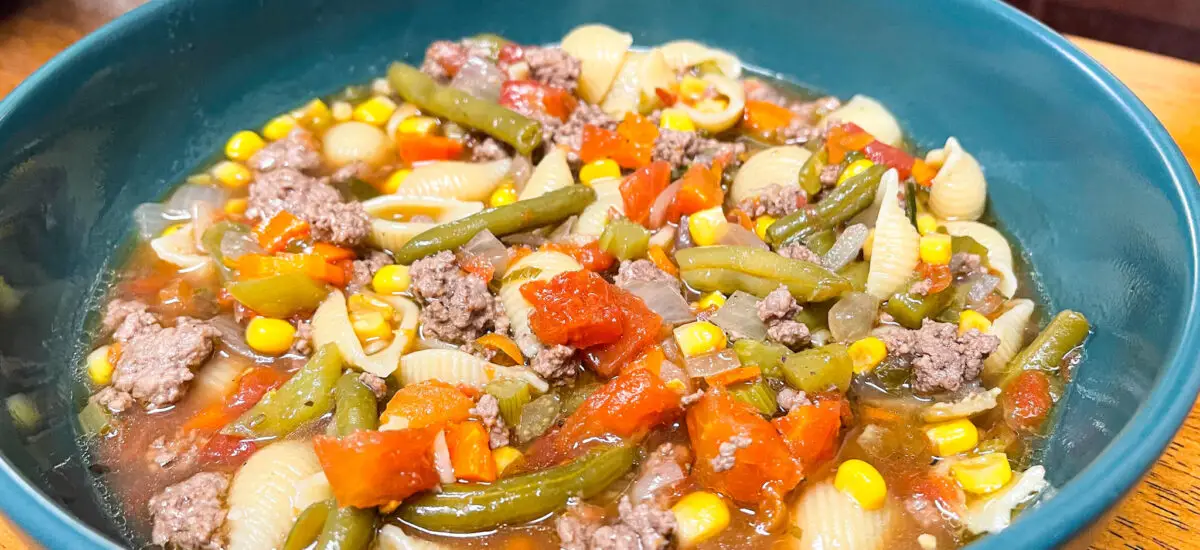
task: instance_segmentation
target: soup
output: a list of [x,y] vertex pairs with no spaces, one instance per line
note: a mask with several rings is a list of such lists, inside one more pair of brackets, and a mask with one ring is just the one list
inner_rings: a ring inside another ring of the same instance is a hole
[[1043,321],[1003,234],[984,222],[987,184],[981,165],[956,138],[919,156],[885,106],[861,94],[843,101],[749,72],[728,52],[686,40],[635,50],[630,35],[600,24],[573,29],[557,47],[523,46],[494,35],[432,43],[419,67],[394,62],[385,78],[310,102],[230,138],[221,159],[177,188],[166,201],[137,208],[137,244],[118,274],[83,374],[94,393],[79,416],[96,458],[143,542],[174,548],[718,548],[954,548],[1000,529],[1048,487],[1035,450],[1090,330],[1082,314],[1063,310]]

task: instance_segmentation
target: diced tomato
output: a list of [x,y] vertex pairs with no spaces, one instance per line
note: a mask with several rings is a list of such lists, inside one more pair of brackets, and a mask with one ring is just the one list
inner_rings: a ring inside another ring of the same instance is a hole
[[901,491],[908,494],[906,506],[911,510],[927,511],[916,518],[925,528],[931,528],[938,523],[947,522],[946,526],[960,520],[966,512],[965,493],[953,478],[928,471],[913,474],[902,481]]
[[604,377],[610,377],[619,372],[625,364],[633,360],[647,347],[657,343],[662,325],[662,318],[647,307],[641,298],[627,292],[618,290],[615,294],[620,316],[621,334],[620,339],[609,344],[586,350],[584,357],[586,364],[594,371]]
[[386,424],[395,419],[401,419],[408,428],[439,427],[452,423],[466,421],[470,416],[470,411],[475,405],[474,401],[460,390],[444,382],[436,380],[428,380],[404,386],[393,395],[381,416],[381,423]]
[[671,170],[670,164],[664,161],[657,161],[639,169],[625,178],[619,186],[625,210],[626,217],[635,222],[645,225],[648,221],[650,209],[658,196],[670,183]]
[[530,247],[521,245],[523,246],[516,246],[508,248],[509,258],[509,265],[513,264],[532,253],[533,251]]
[[237,259],[236,264],[240,280],[258,279],[286,273],[301,273],[313,279],[330,283],[339,286],[344,286],[347,280],[345,271],[342,267],[328,263],[323,257],[315,254],[289,254],[285,253],[272,256],[257,254],[244,254]]
[[270,367],[262,366],[249,367],[239,378],[236,389],[222,402],[213,404],[201,410],[183,425],[183,430],[214,431],[223,427],[259,402],[266,393],[279,387],[288,379],[287,375]]
[[523,47],[515,43],[510,42],[503,45],[499,51],[497,63],[500,68],[504,69],[513,64],[522,61],[525,55]]
[[359,431],[341,438],[322,435],[313,438],[314,449],[339,506],[372,507],[383,505],[393,501],[400,501],[417,492],[433,488],[439,481],[432,454],[432,445],[440,429],[430,427],[389,431]]
[[[779,498],[792,490],[802,479],[803,468],[790,453],[786,443],[774,427],[749,405],[735,399],[721,388],[708,390],[687,412],[687,426],[692,449],[696,457],[692,474],[703,487],[725,494],[742,504],[755,504],[770,498]],[[740,438],[745,438],[749,443],[735,452],[732,467],[718,472],[712,461],[721,455],[720,446]]]
[[1040,371],[1027,370],[1020,373],[1003,389],[1000,400],[1006,421],[1013,429],[1032,431],[1039,429],[1047,417],[1053,405],[1048,375]]
[[816,465],[833,458],[837,450],[838,437],[841,425],[843,401],[839,394],[828,398],[817,400],[813,403],[796,407],[784,416],[771,421],[783,437],[793,457],[800,461],[805,470],[812,470]]
[[308,223],[285,210],[281,210],[275,216],[261,223],[254,229],[259,244],[267,253],[275,253],[284,250],[291,241],[308,236],[311,232],[311,227]]
[[830,128],[827,134],[825,147],[828,154],[828,161],[832,164],[842,163],[846,154],[851,151],[859,151],[875,140],[873,136],[858,126],[852,123],[844,123]]
[[910,176],[916,159],[903,150],[875,140],[862,147],[863,154],[874,163],[897,169],[899,178],[903,180]]
[[559,88],[548,86],[532,80],[509,80],[502,85],[499,101],[502,105],[527,116],[535,116],[539,113],[545,113],[565,122],[576,107],[578,102],[572,94]]
[[459,480],[479,482],[491,482],[497,479],[497,467],[489,445],[489,433],[480,421],[467,421],[450,426],[446,430],[446,440],[455,476]]
[[757,100],[747,100],[745,103],[744,116],[742,124],[747,131],[762,138],[772,138],[778,130],[788,125],[792,120],[794,115],[789,109],[769,102]]
[[691,166],[681,179],[681,185],[672,205],[668,218],[672,221],[677,221],[681,215],[687,215],[719,205],[724,201],[724,193],[721,187],[721,175],[724,167],[718,160],[711,168],[698,163]]
[[495,266],[485,257],[478,255],[467,255],[464,257],[460,258],[460,267],[465,271],[471,274],[478,276],[486,282],[491,280],[495,273]]
[[195,301],[195,290],[190,283],[183,279],[176,279],[158,292],[159,309],[162,313],[172,316],[183,315],[194,309]]
[[590,125],[584,127],[579,155],[585,163],[604,158],[610,158],[625,168],[638,168],[651,163],[655,139],[657,138],[658,128],[640,115],[629,113],[614,131]]
[[456,160],[461,156],[464,146],[460,141],[446,137],[429,135],[398,134],[395,139],[397,150],[402,161],[409,165],[430,161]]
[[534,307],[529,318],[532,330],[543,343],[550,345],[566,344],[579,348],[583,348],[615,342],[622,337],[622,321],[620,303],[616,297],[621,292],[594,272],[583,270],[560,274],[549,280],[533,280],[521,286],[520,292]]
[[198,460],[201,464],[208,466],[235,467],[242,465],[252,454],[258,450],[258,446],[255,441],[235,436],[223,434],[214,434],[199,451]]
[[625,373],[637,369],[645,369],[656,375],[660,375],[662,365],[665,360],[665,355],[660,345],[653,345],[644,349],[636,358],[625,365],[621,369],[621,373]]
[[541,248],[545,250],[555,251],[569,255],[581,264],[584,268],[592,271],[601,272],[607,270],[616,262],[616,258],[610,254],[600,249],[598,241],[593,241],[583,245],[564,243],[548,243]]
[[928,264],[920,261],[915,270],[922,278],[931,282],[930,294],[940,292],[948,288],[952,282],[952,276],[949,266],[945,264]]

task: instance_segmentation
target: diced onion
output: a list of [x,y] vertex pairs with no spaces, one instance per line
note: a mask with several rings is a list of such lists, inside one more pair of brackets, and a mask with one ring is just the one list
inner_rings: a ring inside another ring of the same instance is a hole
[[746,246],[769,250],[769,246],[753,232],[739,225],[731,223],[727,223],[721,227],[720,234],[717,239],[717,243],[721,245],[742,246]]
[[734,350],[729,349],[719,351],[686,359],[686,368],[688,375],[694,378],[700,378],[712,376],[742,366]]
[[494,267],[494,276],[502,276],[507,268],[509,259],[508,253],[505,245],[488,230],[483,230],[478,233],[461,248],[461,255],[468,258],[473,257],[483,258]]
[[968,301],[974,306],[985,299],[995,291],[1001,281],[1000,277],[989,274],[978,274],[969,279],[971,285],[967,295]]
[[734,292],[709,320],[726,331],[735,339],[748,338],[758,340],[766,339],[767,328],[757,314],[757,307],[758,299],[752,295],[741,291]]
[[868,228],[862,224],[855,224],[848,227],[839,235],[834,244],[821,260],[823,266],[832,271],[837,272],[854,260],[862,249],[869,232]]
[[642,299],[648,308],[662,317],[663,322],[673,325],[689,322],[695,319],[688,304],[674,283],[660,280],[661,281],[636,281],[626,285],[624,289]]
[[655,232],[651,237],[649,241],[649,246],[656,246],[665,249],[669,249],[673,243],[676,235],[676,228],[673,226],[667,225]]
[[629,495],[632,501],[636,502],[651,499],[660,491],[670,487],[683,480],[686,476],[679,464],[673,461],[663,462],[660,467],[653,470],[651,474],[638,477],[629,490]]
[[450,82],[450,86],[482,99],[493,101],[498,100],[503,82],[507,79],[506,74],[489,61],[474,57],[469,57]]
[[512,158],[512,162],[507,176],[512,180],[515,189],[519,191],[523,189],[530,178],[534,169],[533,165],[529,158],[521,155],[517,155]]
[[649,221],[652,228],[662,227],[666,221],[666,217],[670,206],[679,190],[682,181],[677,181],[664,189],[656,198],[649,211]]
[[847,342],[857,340],[868,335],[878,315],[878,304],[872,295],[859,292],[853,292],[846,295],[830,308],[828,315],[828,324],[831,335],[834,340],[840,342]]
[[435,468],[439,476],[440,481],[444,484],[454,483],[456,480],[444,431],[440,431],[436,437],[434,443],[433,451],[435,464]]
[[196,203],[205,203],[214,207],[219,208],[224,204],[227,194],[224,188],[213,185],[185,184],[175,191],[165,205],[166,216],[180,221],[190,219],[192,215],[192,206]]
[[219,247],[222,257],[229,261],[234,261],[246,254],[258,254],[263,252],[256,239],[248,233],[237,231],[226,231],[222,236]]
[[139,235],[143,240],[151,240],[156,238],[162,234],[167,228],[179,221],[167,218],[164,205],[157,203],[145,203],[140,205],[134,210],[133,215],[134,222],[138,229]]

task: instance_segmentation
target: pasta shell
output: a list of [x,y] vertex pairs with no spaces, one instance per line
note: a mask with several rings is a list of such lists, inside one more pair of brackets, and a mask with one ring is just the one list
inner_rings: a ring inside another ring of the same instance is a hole
[[513,160],[506,158],[484,163],[475,163],[455,161],[443,161],[430,163],[417,167],[402,182],[395,194],[399,195],[456,199],[462,201],[482,201],[488,198],[508,173]]
[[596,200],[590,204],[581,212],[575,225],[572,229],[572,234],[599,237],[609,222],[610,211],[614,210],[620,214],[624,214],[624,203],[619,188],[620,180],[615,178],[610,180],[592,182],[592,187],[596,193]]
[[641,95],[641,67],[646,54],[640,52],[629,52],[627,55],[611,86],[600,105],[605,113],[618,120],[623,119],[626,113],[638,111]]
[[1013,480],[1005,487],[988,497],[971,502],[963,519],[967,530],[976,534],[999,532],[1009,525],[1016,507],[1032,499],[1049,485],[1044,478],[1045,470],[1043,466],[1036,465],[1019,474],[1015,474]]
[[437,543],[406,534],[400,527],[392,524],[387,524],[380,529],[377,536],[377,543],[376,550],[441,550],[449,547]]
[[863,95],[855,95],[846,103],[829,114],[825,119],[833,121],[853,123],[865,130],[881,142],[895,146],[901,143],[903,134],[899,124],[895,118],[884,106],[874,99]]
[[769,148],[754,155],[745,162],[735,176],[730,191],[731,198],[734,203],[758,196],[760,189],[772,184],[799,187],[799,172],[812,153],[801,147],[790,145]]
[[546,280],[564,272],[581,270],[582,266],[573,258],[565,254],[549,251],[531,253],[509,267],[508,274],[526,273],[525,276],[506,278],[499,292],[499,296],[509,317],[511,330],[524,355],[531,358],[541,350],[542,346],[532,332],[529,321],[532,306],[519,291],[521,285],[532,280]]
[[740,77],[742,70],[742,65],[736,56],[723,50],[712,48],[691,40],[680,40],[666,43],[656,48],[663,53],[666,64],[678,73],[705,62],[713,61],[725,76],[735,79]]
[[533,171],[529,179],[519,195],[517,200],[525,200],[537,197],[549,192],[569,186],[575,183],[566,155],[563,149],[555,147],[549,150]]
[[212,263],[211,257],[198,250],[195,244],[195,238],[193,224],[189,222],[181,226],[176,230],[168,234],[161,236],[150,241],[150,246],[161,260],[179,267],[185,272],[198,271],[211,267]]
[[364,292],[374,298],[388,303],[402,315],[399,327],[395,330],[392,342],[384,349],[369,355],[364,350],[352,327],[344,296],[341,291],[333,290],[312,316],[313,342],[316,348],[332,342],[336,345],[344,360],[352,366],[384,378],[394,372],[400,363],[401,357],[409,348],[415,338],[419,314],[416,304],[406,298],[395,296],[387,296]]
[[228,495],[229,512],[226,523],[229,535],[228,550],[257,550],[281,547],[300,510],[294,501],[297,484],[322,470],[310,442],[291,440],[271,444],[253,454],[234,476]]
[[[398,195],[384,195],[362,202],[364,208],[371,217],[371,231],[368,238],[369,244],[378,248],[396,251],[415,236],[433,227],[438,223],[445,223],[483,210],[483,203],[475,201],[463,201],[447,198]],[[436,223],[401,221],[395,219],[406,219],[418,215],[431,216]]]
[[439,349],[425,349],[401,357],[400,372],[402,384],[407,385],[427,380],[437,380],[453,385],[463,385],[481,390],[488,383],[500,378],[517,378],[525,381],[540,392],[548,391],[547,383],[531,371],[523,367],[508,367],[496,365],[461,350]]
[[992,324],[989,333],[999,338],[999,344],[995,351],[984,360],[984,376],[988,379],[996,379],[999,373],[1003,372],[1009,361],[1020,351],[1023,346],[1025,335],[1025,330],[1032,316],[1035,307],[1032,301],[1025,299],[1013,300],[1010,308],[999,316]]
[[971,417],[995,408],[997,404],[997,398],[1001,392],[1000,388],[994,388],[990,390],[982,391],[971,394],[958,401],[947,403],[935,403],[925,408],[922,412],[922,419],[926,422],[935,423]]
[[880,184],[885,193],[875,225],[874,241],[865,291],[880,300],[885,300],[904,287],[910,279],[919,259],[919,233],[909,220],[897,197],[898,189],[898,174],[893,168],[885,173]]
[[722,111],[716,112],[703,111],[692,106],[681,103],[682,108],[699,128],[715,134],[726,130],[732,127],[742,119],[745,103],[745,92],[741,83],[727,77],[713,73],[705,74],[703,79],[708,83],[719,93],[729,99],[728,104]]
[[639,79],[641,86],[641,97],[640,110],[644,113],[656,108],[663,107],[662,102],[656,90],[660,89],[669,90],[673,89],[677,81],[677,74],[667,63],[661,49],[655,49],[646,53],[640,64]]
[[926,162],[934,166],[941,166],[937,174],[933,179],[929,194],[929,202],[932,212],[940,218],[951,220],[977,220],[983,213],[985,208],[987,187],[986,180],[979,164],[975,158],[965,151],[954,137],[949,137],[944,148],[931,151],[926,155]]
[[942,224],[951,236],[969,236],[988,249],[988,266],[1000,274],[1001,280],[998,289],[1005,297],[1012,297],[1018,287],[1018,282],[1014,272],[1012,251],[1008,240],[997,230],[989,225],[972,221],[946,221]]
[[581,71],[579,81],[579,96],[589,103],[599,104],[610,88],[633,41],[632,36],[607,26],[598,24],[587,24],[575,28],[564,37],[561,44],[561,49],[581,61]]
[[333,497],[332,491],[325,473],[322,471],[314,474],[298,482],[295,487],[296,492],[293,498],[293,503],[295,508],[302,511],[311,505],[315,503],[323,501]]
[[390,138],[378,127],[360,121],[345,121],[337,124],[327,130],[322,137],[323,143],[322,154],[331,166],[340,167],[356,162],[364,162],[371,166],[377,167],[386,164],[392,159],[394,149]]
[[876,550],[884,548],[889,532],[898,515],[890,499],[881,509],[869,511],[865,510],[834,486],[828,479],[810,486],[800,494],[792,508],[792,523],[800,537],[788,537],[792,542],[792,548],[808,550],[835,548],[842,550]]

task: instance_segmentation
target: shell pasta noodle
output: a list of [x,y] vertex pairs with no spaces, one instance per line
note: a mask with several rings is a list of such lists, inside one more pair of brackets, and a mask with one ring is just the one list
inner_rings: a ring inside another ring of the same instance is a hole
[[137,206],[129,258],[117,267],[77,374],[90,396],[77,415],[97,478],[112,488],[133,531],[129,546],[197,549],[456,548],[917,550],[960,548],[1005,529],[1032,501],[1052,495],[1040,452],[1075,369],[1087,367],[1088,312],[1052,311],[1018,281],[1030,275],[988,213],[985,169],[953,136],[907,136],[880,99],[830,96],[763,73],[718,45],[685,40],[635,45],[631,34],[597,23],[571,29],[559,44],[525,44],[494,34],[435,41],[364,85],[262,114],[267,125],[231,135],[218,162],[201,167],[165,201]]

